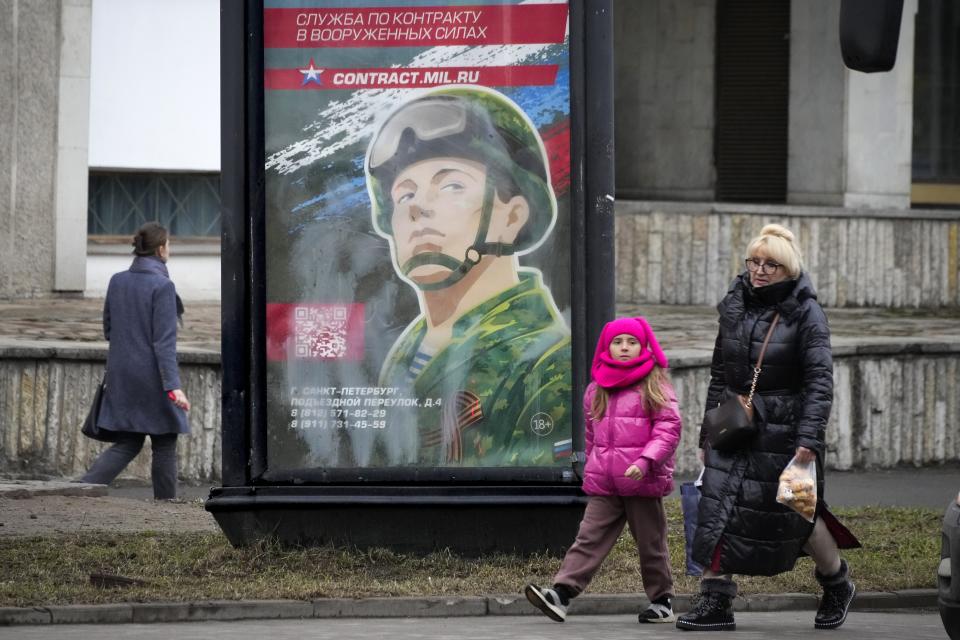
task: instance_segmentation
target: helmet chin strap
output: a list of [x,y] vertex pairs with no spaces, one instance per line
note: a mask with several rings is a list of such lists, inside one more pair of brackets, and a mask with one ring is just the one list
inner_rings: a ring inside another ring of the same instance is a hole
[[515,250],[515,243],[487,242],[486,238],[491,220],[495,188],[488,174],[485,181],[484,196],[479,227],[474,242],[465,252],[463,261],[440,252],[424,252],[411,257],[401,268],[403,274],[408,276],[414,269],[426,265],[440,265],[451,270],[450,274],[441,281],[430,283],[415,283],[417,287],[424,291],[440,290],[451,286],[463,279],[481,259],[485,255],[493,255],[500,256],[513,254]]

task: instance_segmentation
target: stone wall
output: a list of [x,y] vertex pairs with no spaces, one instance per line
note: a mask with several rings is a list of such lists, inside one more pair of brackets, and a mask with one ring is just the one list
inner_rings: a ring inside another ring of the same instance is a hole
[[732,277],[742,269],[745,247],[766,223],[778,222],[796,233],[822,304],[833,307],[939,308],[960,306],[960,211],[881,210],[872,211],[822,207],[740,205],[620,201],[616,208],[616,280],[618,301],[642,304],[716,304],[726,291]]
[[[838,469],[933,464],[960,459],[960,347],[959,338],[937,342],[912,339],[853,343],[835,346],[835,402],[828,430],[828,467]],[[105,446],[81,436],[80,427],[103,369],[104,350],[21,342],[18,346],[0,345],[0,466],[4,471],[65,476],[82,473]],[[216,482],[220,474],[220,370],[216,353],[180,353],[181,371],[185,391],[192,402],[191,418],[192,435],[179,439],[180,477],[189,482]],[[709,378],[709,355],[703,350],[668,351],[684,421],[684,431],[677,463],[677,474],[689,476],[697,472],[696,448]],[[149,446],[127,470],[125,476],[148,481],[150,465]]]
[[[21,343],[0,345],[0,468],[9,473],[46,474],[67,477],[83,473],[106,445],[83,437],[80,429],[104,370],[106,349],[70,346],[52,346],[48,343]],[[192,404],[190,413],[191,435],[178,439],[179,477],[190,482],[213,481],[219,478],[221,465],[221,392],[219,355],[210,353],[181,353],[179,357],[183,388]],[[148,480],[150,476],[151,448],[146,443],[143,453],[135,459],[122,476]]]

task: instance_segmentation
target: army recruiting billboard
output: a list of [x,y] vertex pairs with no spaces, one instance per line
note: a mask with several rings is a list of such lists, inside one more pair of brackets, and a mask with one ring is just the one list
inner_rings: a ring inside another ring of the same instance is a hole
[[570,468],[572,434],[570,216],[570,99],[569,8],[566,2],[472,0],[468,2],[266,0],[264,8],[264,67],[267,470],[277,472],[300,469]]

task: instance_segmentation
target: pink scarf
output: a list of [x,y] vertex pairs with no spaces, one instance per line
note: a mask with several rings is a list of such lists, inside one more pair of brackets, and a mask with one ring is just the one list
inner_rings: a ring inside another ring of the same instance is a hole
[[[634,385],[645,377],[653,368],[655,364],[663,368],[668,368],[667,358],[660,347],[652,330],[643,317],[619,318],[606,324],[601,332],[592,365],[592,378],[599,386],[609,389],[614,389]],[[627,361],[615,360],[610,354],[610,344],[615,337],[622,334],[628,334],[636,337],[642,348],[637,358]]]

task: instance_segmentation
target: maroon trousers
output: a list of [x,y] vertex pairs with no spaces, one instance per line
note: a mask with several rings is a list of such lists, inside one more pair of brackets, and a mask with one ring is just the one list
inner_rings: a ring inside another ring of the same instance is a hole
[[667,540],[667,522],[661,498],[607,496],[590,496],[575,542],[566,553],[560,569],[554,578],[554,584],[564,584],[577,594],[585,589],[616,542],[626,522],[636,543],[640,561],[641,575],[645,592],[650,601],[666,596],[673,597],[673,584]]

